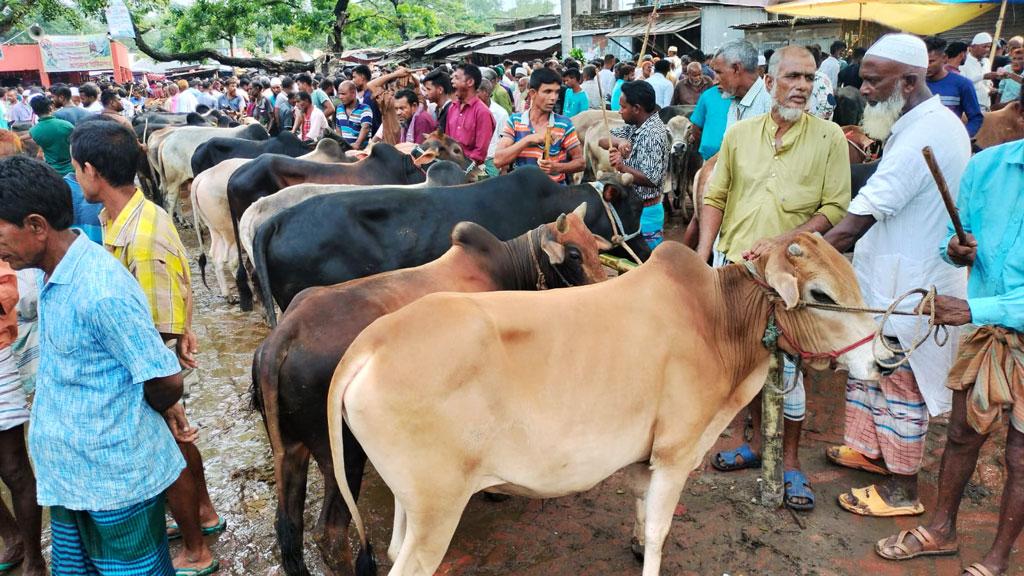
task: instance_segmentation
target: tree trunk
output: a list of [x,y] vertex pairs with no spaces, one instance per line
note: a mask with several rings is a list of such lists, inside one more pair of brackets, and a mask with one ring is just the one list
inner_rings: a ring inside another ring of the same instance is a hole
[[402,0],[390,0],[395,10],[395,17],[400,37],[403,43],[409,41],[409,36],[406,23],[400,14],[398,8]]
[[347,8],[350,0],[337,0],[334,9],[335,21],[332,26],[330,46],[330,52],[339,56],[343,51],[343,32],[348,19]]

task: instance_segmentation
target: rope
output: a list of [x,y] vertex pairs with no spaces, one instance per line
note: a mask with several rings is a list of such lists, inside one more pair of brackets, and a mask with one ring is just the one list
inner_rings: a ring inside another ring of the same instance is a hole
[[591,186],[597,193],[598,197],[604,208],[612,229],[612,236],[609,240],[612,245],[623,247],[632,259],[640,266],[643,262],[637,255],[627,242],[640,234],[640,229],[639,224],[636,232],[629,234],[624,234],[623,226],[620,218],[617,212],[611,204],[605,200],[602,192],[603,184],[600,182],[590,182]]

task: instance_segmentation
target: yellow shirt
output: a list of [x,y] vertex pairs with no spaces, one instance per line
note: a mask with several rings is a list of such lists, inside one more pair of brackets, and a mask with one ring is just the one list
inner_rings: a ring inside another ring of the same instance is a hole
[[722,210],[724,214],[717,248],[731,262],[741,262],[743,253],[760,239],[780,235],[803,225],[815,214],[821,214],[834,225],[844,217],[851,198],[851,181],[847,143],[840,126],[805,113],[783,136],[781,149],[775,150],[775,135],[777,127],[770,114],[740,121],[728,129],[724,137],[717,164],[704,199],[704,204]]
[[105,209],[101,210],[99,217],[103,231],[104,247],[123,263],[139,283],[149,303],[155,326],[160,333],[178,335],[184,334],[187,323],[188,306],[191,290],[188,256],[170,217],[165,210],[145,198],[138,189],[112,223],[109,219]]

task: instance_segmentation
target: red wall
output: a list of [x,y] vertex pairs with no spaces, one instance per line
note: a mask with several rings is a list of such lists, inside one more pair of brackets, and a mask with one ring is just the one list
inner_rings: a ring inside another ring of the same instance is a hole
[[[0,73],[9,72],[22,72],[28,77],[38,75],[43,87],[50,87],[50,79],[43,66],[40,50],[36,44],[22,44],[20,45],[7,45],[2,47],[3,53],[3,58],[0,62]],[[130,66],[130,57],[126,46],[116,41],[111,41],[111,50],[114,80],[119,83],[131,82],[133,78]]]

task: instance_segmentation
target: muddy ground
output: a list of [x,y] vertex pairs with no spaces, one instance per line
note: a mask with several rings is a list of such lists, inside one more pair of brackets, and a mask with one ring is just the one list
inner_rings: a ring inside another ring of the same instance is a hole
[[[817,510],[797,518],[786,510],[767,510],[756,503],[757,471],[721,474],[706,465],[694,473],[684,492],[665,550],[663,574],[670,575],[958,575],[962,564],[979,560],[993,538],[1003,474],[1001,438],[987,445],[960,515],[961,556],[895,564],[879,560],[872,551],[875,540],[918,524],[916,519],[884,520],[864,519],[842,511],[835,502],[838,494],[852,486],[866,486],[876,477],[830,466],[822,455],[825,447],[842,439],[843,373],[819,373],[808,383],[808,416],[801,450],[804,467],[817,494]],[[251,353],[268,332],[259,317],[230,306],[203,285],[195,272],[197,330],[200,343],[201,383],[186,408],[190,417],[203,430],[199,441],[214,502],[228,521],[228,531],[212,539],[213,550],[222,563],[221,575],[281,574],[273,526],[275,499],[270,451],[259,415],[249,411]],[[629,551],[633,504],[622,478],[614,476],[587,493],[542,502],[516,498],[496,503],[475,497],[467,508],[439,575],[581,576],[640,575],[640,567]],[[360,506],[386,572],[392,510],[390,493],[372,470],[366,476]],[[922,488],[924,505],[930,509],[935,499],[935,484],[946,426],[937,422],[930,431]],[[313,465],[306,517],[306,559],[315,574],[324,574],[310,531],[319,511],[321,480]],[[744,423],[738,419],[715,448],[730,447],[737,444]],[[182,230],[182,237],[191,250],[195,250],[195,231]],[[1020,556],[1015,553],[1013,574],[1024,574]]]

